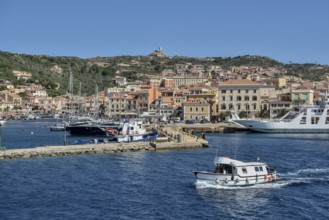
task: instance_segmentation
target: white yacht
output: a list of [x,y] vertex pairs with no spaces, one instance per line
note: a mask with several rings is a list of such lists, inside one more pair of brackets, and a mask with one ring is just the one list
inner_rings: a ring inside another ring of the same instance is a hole
[[125,122],[122,128],[122,131],[118,133],[117,132],[107,131],[111,134],[109,135],[114,135],[114,139],[118,142],[127,142],[146,141],[151,141],[157,137],[158,133],[155,131],[151,132],[147,132],[147,131],[144,124],[142,120],[132,120],[129,122]]
[[214,164],[215,162],[215,171],[211,172],[205,171],[194,171],[197,182],[204,182],[212,184],[218,184],[218,185],[231,187],[238,186],[247,186],[251,185],[267,183],[275,181],[279,178],[277,174],[273,169],[268,167],[265,163],[259,162],[244,162],[226,157],[215,157]]

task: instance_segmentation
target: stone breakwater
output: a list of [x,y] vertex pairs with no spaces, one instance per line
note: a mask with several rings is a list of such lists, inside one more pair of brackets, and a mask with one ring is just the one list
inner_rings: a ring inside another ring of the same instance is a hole
[[178,143],[174,142],[158,143],[139,142],[123,143],[94,144],[82,145],[53,146],[48,146],[32,148],[18,149],[12,149],[8,150],[0,151],[0,159],[28,158],[46,157],[65,156],[71,155],[92,154],[104,154],[125,152],[146,151],[165,150],[193,148],[201,148],[207,146],[207,142],[205,140],[204,142],[194,143]]

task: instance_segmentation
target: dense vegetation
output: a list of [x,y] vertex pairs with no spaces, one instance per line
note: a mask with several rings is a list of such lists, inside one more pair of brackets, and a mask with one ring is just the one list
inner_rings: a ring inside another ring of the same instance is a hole
[[[284,64],[267,57],[259,56],[241,56],[232,58],[230,57],[195,58],[178,56],[170,57],[135,56],[98,57],[87,59],[83,59],[76,57],[54,57],[43,55],[34,55],[16,54],[0,51],[0,79],[7,79],[15,85],[34,82],[42,85],[46,87],[49,94],[53,96],[64,94],[68,91],[69,77],[71,72],[74,77],[74,89],[77,93],[80,82],[82,85],[82,94],[94,94],[96,83],[100,90],[114,86],[113,80],[115,76],[123,76],[127,77],[128,81],[144,80],[143,76],[137,73],[152,74],[158,74],[165,69],[172,69],[177,64],[187,63],[191,64],[214,65],[221,65],[224,69],[228,69],[232,66],[239,66],[243,65],[250,66],[260,66],[264,68],[274,67],[279,68],[285,68],[288,75],[293,75],[316,81],[324,79],[325,75],[329,73],[329,67],[315,64]],[[32,73],[32,78],[27,81],[16,79],[12,72],[13,70],[26,71]]]

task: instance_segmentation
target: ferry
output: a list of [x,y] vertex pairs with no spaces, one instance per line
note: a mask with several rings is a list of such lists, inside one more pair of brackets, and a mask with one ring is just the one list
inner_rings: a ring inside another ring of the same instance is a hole
[[324,102],[320,105],[306,105],[302,107],[300,111],[290,111],[279,119],[266,120],[260,119],[240,119],[238,115],[231,111],[232,122],[236,123],[252,131],[258,132],[271,133],[329,133],[329,104],[328,93],[326,93],[326,98]]
[[297,112],[291,111],[289,112],[281,118],[276,120],[250,119],[242,119],[238,118],[236,119],[232,119],[233,122],[238,124],[252,131],[258,132],[269,133],[329,133],[329,116],[328,107],[322,108],[315,106],[305,106],[301,111]]
[[241,186],[249,186],[253,185],[258,184],[270,183],[279,179],[279,178],[275,170],[269,167],[268,167],[266,163],[258,162],[244,162],[226,157],[215,157],[214,164],[215,162],[215,169],[213,172],[205,171],[194,171],[197,182],[204,182],[212,184],[230,187]]

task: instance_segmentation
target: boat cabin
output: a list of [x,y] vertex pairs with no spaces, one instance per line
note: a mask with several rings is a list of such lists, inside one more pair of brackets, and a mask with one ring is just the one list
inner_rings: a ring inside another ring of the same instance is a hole
[[214,174],[215,173],[222,174],[237,175],[241,177],[256,176],[260,176],[269,174],[273,172],[275,172],[264,163],[256,162],[247,163],[229,158],[230,157],[216,157],[214,161],[215,165],[216,165]]

